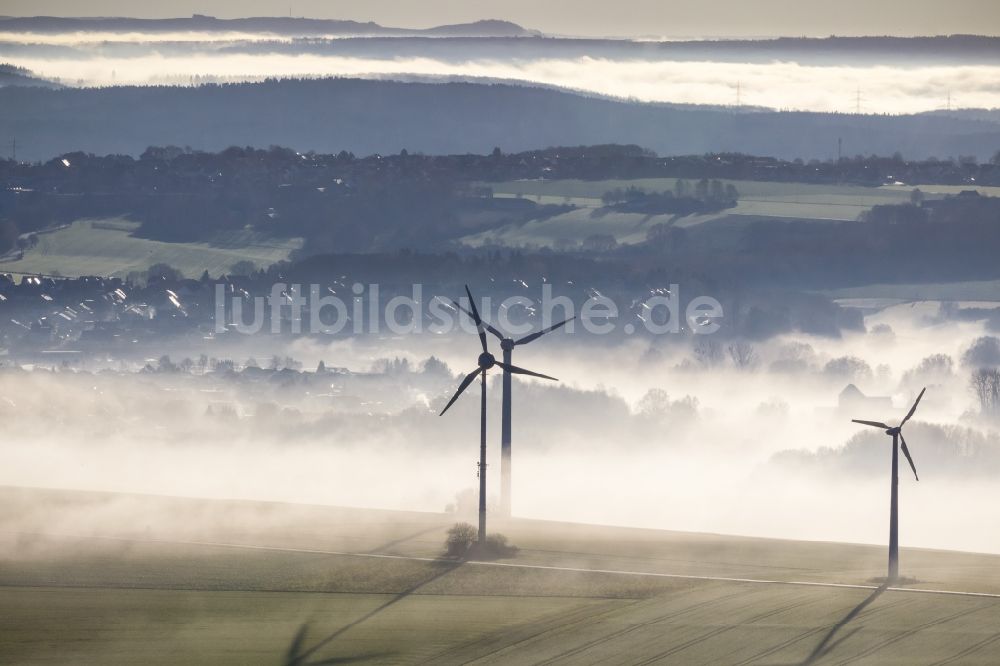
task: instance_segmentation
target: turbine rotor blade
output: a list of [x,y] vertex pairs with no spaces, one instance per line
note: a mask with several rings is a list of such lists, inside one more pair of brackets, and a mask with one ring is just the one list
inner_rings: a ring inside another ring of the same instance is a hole
[[916,410],[926,390],[926,387],[921,390],[921,391],[910,410],[900,424],[900,427],[908,421],[912,417]]
[[563,326],[576,318],[575,316],[556,324],[528,335],[514,342],[515,345],[520,345],[529,343],[542,336]]
[[496,362],[496,365],[513,374],[521,374],[557,381],[558,379],[550,376],[535,372],[512,365],[504,364],[506,363]]
[[482,348],[484,353],[488,353],[486,335],[485,335],[483,323],[470,291],[468,285],[464,285],[468,296],[473,318],[473,319],[476,324],[478,333],[481,343]]
[[459,386],[456,392],[439,415],[440,416],[445,413],[474,380],[481,371],[478,367],[477,369],[468,374],[463,380]]
[[902,433],[900,433],[901,447],[902,451],[910,465],[913,472],[916,480],[919,481],[919,477],[915,468],[915,465],[911,456],[904,438],[902,437]]
[[887,430],[890,429],[890,426],[880,422],[852,419],[852,423],[853,422],[883,429]]
[[[501,340],[505,337],[495,328],[487,322],[483,320],[482,324],[484,328]],[[453,299],[450,299],[452,304],[459,310],[464,313],[475,321],[475,319],[471,312],[462,307],[458,302]]]

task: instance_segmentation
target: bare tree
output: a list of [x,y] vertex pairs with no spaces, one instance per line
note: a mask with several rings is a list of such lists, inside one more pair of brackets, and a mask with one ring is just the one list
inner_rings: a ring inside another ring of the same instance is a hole
[[970,382],[970,387],[980,402],[981,410],[984,415],[1000,415],[1000,368],[979,368],[972,375]]
[[953,375],[954,361],[949,355],[939,353],[925,357],[916,367],[904,373],[902,381],[907,384],[931,384],[944,382]]
[[665,417],[669,410],[670,406],[670,400],[666,391],[658,388],[649,389],[637,404],[637,410],[639,414],[645,417],[653,419],[660,419]]
[[823,373],[831,376],[857,383],[857,382],[870,379],[873,375],[871,367],[862,359],[851,356],[845,356],[830,360],[824,367]]
[[969,347],[963,354],[961,360],[963,365],[975,367],[995,367],[1000,366],[1000,338],[992,336],[982,336],[973,341]]
[[760,359],[758,354],[753,346],[746,342],[733,342],[728,347],[728,353],[734,365],[738,370],[745,371],[749,371],[756,368]]
[[158,361],[158,367],[159,371],[164,372],[175,372],[179,369],[172,361],[168,355],[162,355]]
[[706,367],[713,367],[717,365],[722,361],[723,357],[722,349],[718,342],[712,339],[701,337],[696,342],[694,348],[694,353],[699,363]]

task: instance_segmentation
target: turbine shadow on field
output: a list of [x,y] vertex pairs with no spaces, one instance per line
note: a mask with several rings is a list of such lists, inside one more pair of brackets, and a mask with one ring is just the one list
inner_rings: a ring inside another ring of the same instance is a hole
[[318,661],[306,661],[314,654],[352,628],[376,616],[391,606],[401,601],[426,585],[433,582],[446,575],[461,565],[448,563],[444,564],[436,563],[441,568],[428,577],[397,594],[393,598],[336,630],[320,640],[310,648],[305,649],[305,641],[309,626],[306,622],[299,629],[290,645],[283,661],[283,666],[315,666],[363,661],[384,656],[376,654],[361,655],[354,657],[340,657],[330,658]]
[[809,666],[830,652],[838,645],[856,632],[859,628],[854,629],[831,644],[831,640],[860,613],[887,589],[887,584],[883,584],[877,588],[865,599],[848,613],[835,625],[829,631],[806,659],[802,662],[800,666]]
[[396,546],[406,542],[442,529],[440,526],[437,525],[406,535],[390,541],[370,551],[373,554],[382,554]]

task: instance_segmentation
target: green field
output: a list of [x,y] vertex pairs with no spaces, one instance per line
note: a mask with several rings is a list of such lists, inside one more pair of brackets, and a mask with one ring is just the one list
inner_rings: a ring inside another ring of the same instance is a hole
[[[917,186],[926,194],[954,194],[963,190],[974,189],[985,195],[1000,196],[1000,187],[978,187],[943,185],[895,186],[867,187],[856,185],[832,185],[767,181],[723,180],[736,186],[743,198],[782,201],[844,203],[844,197],[851,199],[848,203],[870,205],[908,199],[911,191]],[[492,188],[495,195],[520,195],[530,198],[540,195],[554,198],[546,203],[559,203],[564,197],[579,198],[592,201],[596,205],[600,205],[600,198],[607,191],[619,188],[635,187],[651,192],[673,191],[677,180],[673,178],[647,178],[630,180],[612,179],[594,181],[573,179],[547,180],[523,180],[487,183]],[[686,179],[690,185],[694,183],[694,179]]]
[[[782,583],[778,581],[871,585],[884,566],[884,547],[787,541],[513,520],[496,525],[522,549],[515,557],[492,563],[443,561],[439,558],[445,530],[455,519],[448,515],[1,488],[0,501],[0,663],[129,664],[133,663],[282,664],[300,628],[309,628],[296,653],[313,650],[302,663],[487,663],[878,664],[995,663],[1000,645],[1000,598]],[[902,549],[903,574],[915,579],[910,588],[1000,593],[1000,556]],[[670,575],[751,579],[759,582],[676,577]]]
[[155,263],[166,263],[182,271],[186,277],[198,278],[205,269],[213,275],[225,273],[238,261],[249,260],[261,268],[286,258],[293,250],[301,247],[301,239],[279,240],[265,238],[249,230],[220,235],[213,243],[171,243],[139,238],[132,235],[139,223],[121,219],[105,220],[80,220],[58,230],[38,234],[38,245],[26,251],[23,259],[0,261],[0,272],[52,275],[71,277],[94,275],[124,277],[131,271],[143,271]]
[[[645,240],[647,231],[655,224],[664,223],[685,227],[719,219],[776,218],[829,221],[853,221],[874,205],[903,203],[909,200],[913,186],[864,187],[853,185],[830,185],[753,181],[723,181],[735,185],[741,194],[737,206],[717,213],[675,219],[668,215],[651,216],[601,211],[601,196],[609,190],[636,187],[651,192],[673,191],[676,178],[588,181],[570,179],[562,180],[529,180],[488,183],[496,197],[521,197],[543,204],[572,204],[579,209],[543,220],[464,237],[463,242],[476,246],[487,243],[515,246],[538,246],[557,247],[581,240],[592,234],[612,235],[620,244],[632,244]],[[921,185],[920,189],[930,197],[956,193],[969,187]],[[999,195],[1000,187],[976,187],[982,194]]]
[[665,215],[653,216],[629,213],[607,212],[594,208],[579,208],[574,210],[539,221],[532,221],[524,224],[510,225],[501,228],[464,237],[461,241],[470,245],[497,244],[515,247],[535,246],[560,247],[567,243],[577,243],[594,234],[611,234],[618,243],[629,244],[645,241],[648,229],[654,224],[671,222],[672,216]]

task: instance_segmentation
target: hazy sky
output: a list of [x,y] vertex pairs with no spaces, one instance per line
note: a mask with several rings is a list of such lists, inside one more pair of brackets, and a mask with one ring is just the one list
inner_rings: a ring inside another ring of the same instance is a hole
[[0,0],[0,15],[121,16],[164,17],[202,13],[220,17],[284,15],[350,19],[403,27],[420,27],[498,17],[550,33],[587,35],[722,36],[892,34],[897,35],[970,33],[1000,35],[1000,3],[996,0],[880,0],[716,0],[709,2],[694,0],[487,0],[367,0],[363,2],[340,0],[177,0],[139,3],[129,0]]

